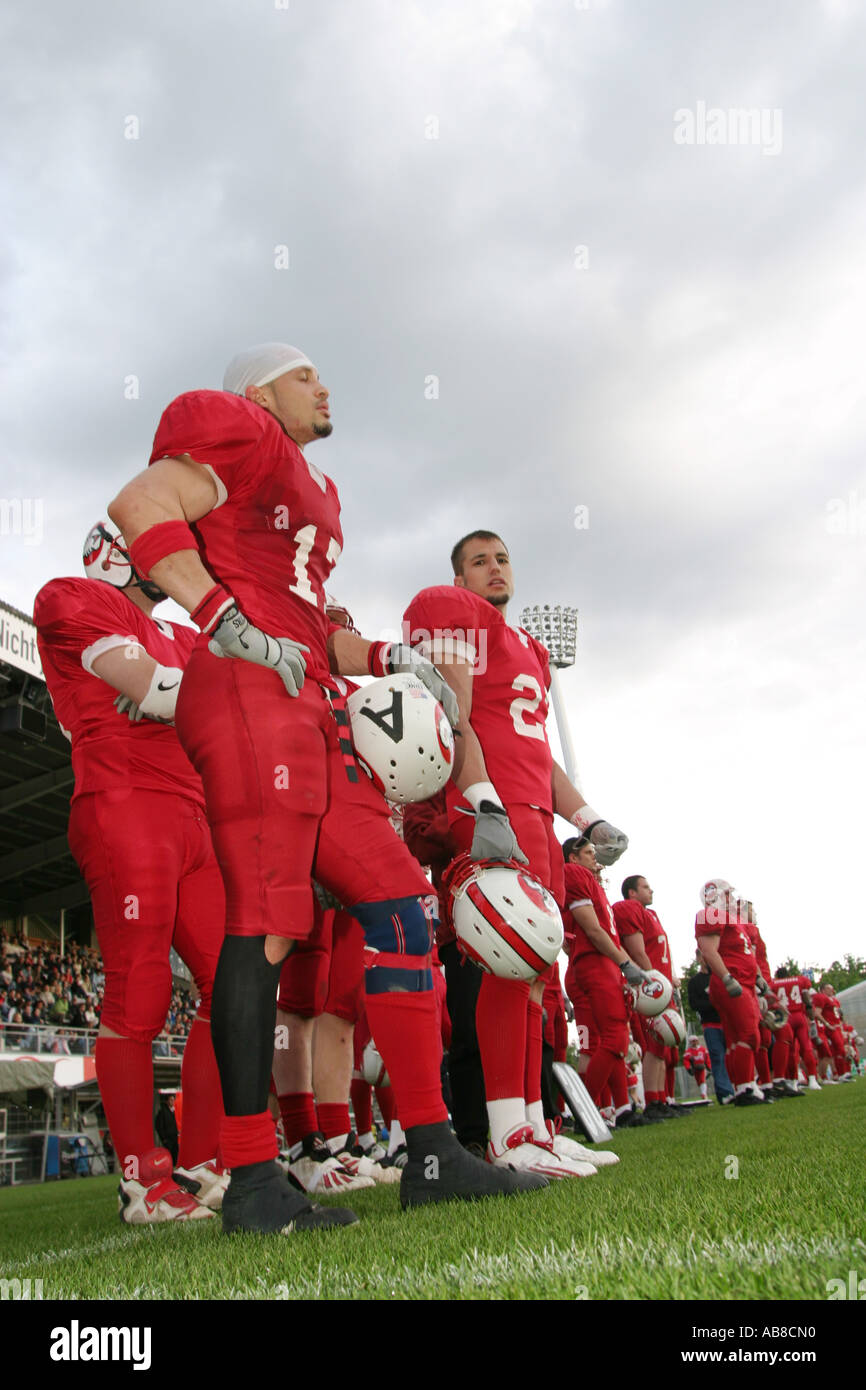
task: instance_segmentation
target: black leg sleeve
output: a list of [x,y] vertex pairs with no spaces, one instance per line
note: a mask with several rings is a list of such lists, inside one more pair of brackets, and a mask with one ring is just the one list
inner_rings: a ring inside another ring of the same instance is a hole
[[262,1113],[267,1107],[273,1059],[277,991],[282,963],[270,964],[265,955],[265,937],[227,936],[222,945],[214,982],[211,1018],[211,1028],[226,1113],[233,1116]]

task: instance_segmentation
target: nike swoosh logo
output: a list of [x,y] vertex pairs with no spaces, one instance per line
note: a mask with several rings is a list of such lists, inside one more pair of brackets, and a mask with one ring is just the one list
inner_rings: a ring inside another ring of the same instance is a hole
[[165,685],[161,682],[158,682],[158,691],[165,692],[175,688],[179,685],[179,682],[176,682],[170,685]]

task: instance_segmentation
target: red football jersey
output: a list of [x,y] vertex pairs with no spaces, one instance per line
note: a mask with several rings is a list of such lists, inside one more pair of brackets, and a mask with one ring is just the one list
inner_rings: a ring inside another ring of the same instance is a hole
[[669,944],[667,936],[658,916],[650,906],[644,909],[646,918],[649,924],[649,930],[644,930],[644,938],[647,952],[653,968],[661,972],[668,980],[672,981],[672,968]]
[[754,988],[757,972],[757,964],[747,931],[734,914],[728,915],[723,908],[709,907],[697,913],[695,928],[696,937],[719,935],[719,953],[729,973],[744,986]]
[[756,923],[743,923],[744,928],[748,935],[757,963],[758,969],[764,979],[769,983],[771,978],[770,969],[767,956],[766,946]]
[[[404,639],[427,654],[435,640],[453,641],[455,654],[465,653],[474,663],[471,723],[481,745],[489,776],[504,804],[524,804],[552,812],[552,756],[545,728],[548,710],[549,660],[546,649],[522,629],[509,627],[498,608],[469,590],[451,585],[425,589],[412,600],[404,614]],[[456,788],[449,787],[449,802],[460,799]]]
[[568,862],[564,867],[566,898],[566,910],[562,913],[567,929],[573,940],[569,953],[572,960],[583,954],[599,954],[571,913],[573,907],[588,904],[592,906],[600,925],[610,936],[617,947],[621,944],[611,908],[602,886],[590,871],[583,866]]
[[687,1062],[691,1069],[700,1068],[705,1070],[709,1070],[711,1066],[711,1060],[707,1049],[703,1044],[696,1047],[688,1047],[683,1054],[683,1058],[684,1066]]
[[308,678],[325,679],[329,673],[326,643],[331,625],[325,615],[325,585],[342,548],[339,501],[334,484],[306,459],[302,451],[265,409],[227,392],[193,391],[176,398],[163,414],[156,433],[150,462],[187,453],[213,475],[219,495],[215,507],[193,527],[204,563],[215,579],[233,594],[246,617],[271,635],[289,637],[311,648],[306,660]]
[[789,1014],[805,1014],[805,1004],[804,993],[812,990],[812,982],[803,974],[793,977],[777,977],[770,982],[773,991],[782,1006],[786,1008]]
[[645,936],[650,924],[646,920],[644,907],[634,899],[618,901],[612,905],[612,911],[620,940],[627,936],[640,932]]
[[812,994],[812,1003],[821,1009],[824,1023],[827,1027],[836,1028],[842,1023],[842,1011],[836,998],[827,995],[822,992],[817,992]]
[[173,792],[205,804],[201,781],[182,749],[174,727],[145,719],[136,724],[113,708],[117,691],[83,665],[100,653],[90,650],[107,637],[133,638],[162,666],[185,668],[198,635],[194,629],[148,617],[119,590],[105,583],[84,578],[61,578],[49,582],[35,598],[34,616],[42,665],[58,721],[71,740],[75,784],[73,799],[83,794],[127,787]]

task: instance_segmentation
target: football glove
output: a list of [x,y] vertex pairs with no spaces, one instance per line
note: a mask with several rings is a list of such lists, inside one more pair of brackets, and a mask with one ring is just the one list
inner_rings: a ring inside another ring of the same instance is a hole
[[475,815],[475,826],[470,854],[472,861],[488,860],[501,861],[514,860],[522,864],[528,864],[528,860],[521,850],[504,808],[488,800],[481,800]]
[[624,853],[628,846],[628,839],[625,834],[600,817],[596,811],[588,805],[584,805],[571,817],[571,821],[577,828],[582,836],[586,836],[595,848],[597,862],[604,867],[609,867]]
[[623,975],[628,984],[636,988],[648,981],[649,977],[634,961],[629,960],[620,964],[620,968]]
[[722,982],[727,992],[732,998],[736,998],[742,995],[743,991],[742,985],[729,973],[723,977]]
[[275,670],[280,677],[288,694],[293,697],[298,695],[304,683],[306,667],[303,653],[308,652],[309,648],[290,639],[271,636],[251,624],[234,604],[222,616],[208,644],[209,651],[216,656],[232,657]]
[[426,686],[441,705],[452,729],[457,727],[459,720],[458,702],[455,694],[434,665],[411,647],[399,644],[392,644],[382,656],[383,664],[390,674],[404,673],[414,675]]
[[755,986],[757,994],[762,996],[766,994],[768,989],[768,984],[760,972],[758,972]]

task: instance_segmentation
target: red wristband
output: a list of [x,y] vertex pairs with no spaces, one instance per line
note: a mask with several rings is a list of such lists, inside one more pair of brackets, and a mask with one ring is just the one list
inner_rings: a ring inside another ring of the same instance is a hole
[[128,546],[130,558],[135,568],[142,577],[149,578],[152,567],[168,556],[180,551],[193,550],[198,552],[198,545],[195,536],[185,521],[176,520],[157,523],[145,531]]
[[368,654],[368,669],[371,675],[379,677],[391,674],[390,670],[386,663],[386,658],[390,648],[390,643],[378,641],[371,643]]
[[207,592],[196,607],[190,613],[191,620],[196,624],[203,633],[210,631],[216,624],[220,618],[236,601],[221,585],[216,584]]

